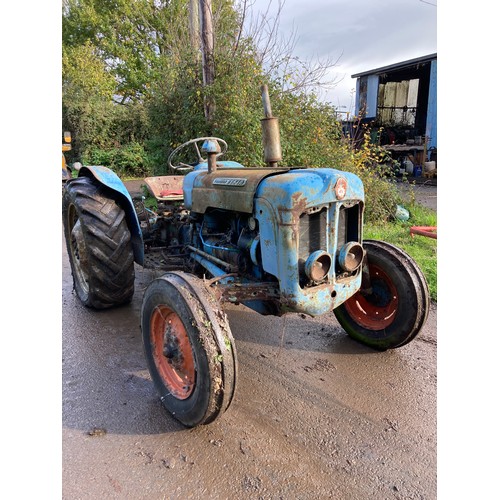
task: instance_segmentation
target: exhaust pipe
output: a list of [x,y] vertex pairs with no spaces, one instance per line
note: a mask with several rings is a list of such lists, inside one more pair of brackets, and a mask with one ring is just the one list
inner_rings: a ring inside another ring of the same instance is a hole
[[271,167],[277,167],[277,163],[282,160],[282,156],[278,118],[273,117],[271,107],[267,85],[262,85],[261,87],[262,101],[264,109],[264,117],[261,121],[262,131],[262,137],[264,153],[264,161]]

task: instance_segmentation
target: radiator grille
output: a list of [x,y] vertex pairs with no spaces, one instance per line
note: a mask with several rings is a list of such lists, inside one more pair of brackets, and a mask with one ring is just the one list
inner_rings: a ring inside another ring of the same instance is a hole
[[327,210],[325,206],[321,211],[311,214],[302,214],[299,221],[299,259],[306,260],[311,253],[318,250],[323,250],[327,251]]
[[339,211],[339,219],[337,231],[337,249],[339,249],[346,243],[352,241],[359,241],[360,234],[359,229],[360,220],[359,213],[359,203],[351,207],[340,206]]
[[[344,244],[348,242],[360,242],[361,237],[360,226],[361,222],[360,215],[360,204],[356,204],[352,206],[347,206],[343,205],[339,207],[339,212],[336,247],[338,253]],[[335,273],[337,281],[343,279],[349,278],[358,274],[360,269],[350,272],[343,271],[341,267],[337,263],[337,259],[335,259]]]
[[[361,207],[359,203],[354,204],[326,207],[315,213],[303,213],[299,220],[299,241],[298,248],[300,283],[300,287],[311,286],[304,274],[304,263],[314,251],[323,250],[330,253],[335,274],[336,280],[348,278],[357,274],[359,269],[353,272],[344,272],[337,264],[336,256],[341,247],[348,242],[360,242],[361,236],[360,226],[361,222]],[[338,211],[338,224],[336,228],[329,224],[329,220],[334,220],[335,207]]]

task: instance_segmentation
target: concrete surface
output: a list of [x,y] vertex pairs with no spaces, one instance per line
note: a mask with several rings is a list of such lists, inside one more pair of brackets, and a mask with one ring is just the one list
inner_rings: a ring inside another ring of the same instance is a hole
[[416,201],[420,204],[437,212],[437,185],[430,183],[421,183],[411,186],[404,183],[398,183],[397,185],[405,200],[411,201],[412,196],[414,196]]
[[136,267],[136,293],[128,306],[97,312],[83,307],[73,292],[69,262],[63,240],[62,259],[62,353],[62,498],[67,500],[88,499],[321,499],[332,498],[346,500],[433,499],[437,497],[436,466],[436,309],[434,305],[420,337],[402,348],[378,354],[348,338],[332,315],[313,319],[292,315],[284,319],[260,316],[243,306],[228,306],[226,310],[235,339],[239,362],[239,375],[235,400],[221,419],[207,426],[187,430],[162,409],[148,372],[142,350],[140,310],[144,290],[155,274]]

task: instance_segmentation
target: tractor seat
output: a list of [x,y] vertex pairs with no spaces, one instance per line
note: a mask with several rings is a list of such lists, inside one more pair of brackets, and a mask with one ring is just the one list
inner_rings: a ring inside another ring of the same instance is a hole
[[144,178],[144,180],[150,193],[159,201],[181,201],[184,199],[183,192],[183,184],[184,176],[180,175],[174,175],[170,176],[161,176]]

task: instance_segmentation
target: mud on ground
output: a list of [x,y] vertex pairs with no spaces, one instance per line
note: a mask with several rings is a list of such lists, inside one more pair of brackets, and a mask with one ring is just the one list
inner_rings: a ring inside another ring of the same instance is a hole
[[436,498],[436,309],[433,305],[429,319],[420,337],[401,349],[379,353],[353,342],[342,330],[333,316],[312,319],[293,314],[284,319],[260,316],[243,306],[226,307],[239,358],[239,373],[235,401],[222,418],[213,424],[186,430],[162,409],[148,372],[141,347],[140,310],[143,292],[153,274],[136,267],[136,294],[128,306],[97,312],[84,308],[73,293],[69,264],[63,243],[63,315],[62,322],[63,346],[63,457],[62,486],[64,499],[126,498],[202,499],[262,498],[267,499],[432,499]]

